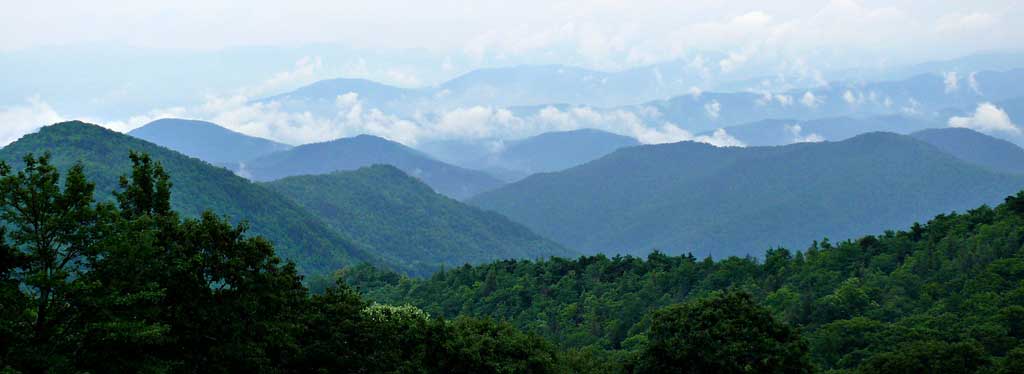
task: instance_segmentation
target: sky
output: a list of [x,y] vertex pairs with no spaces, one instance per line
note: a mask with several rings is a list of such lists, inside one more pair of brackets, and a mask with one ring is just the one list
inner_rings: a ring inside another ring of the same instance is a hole
[[262,1],[183,0],[170,2],[104,0],[88,1],[10,1],[0,16],[0,50],[85,44],[184,50],[208,50],[252,46],[290,46],[331,42],[354,48],[382,50],[421,49],[461,59],[522,61],[525,57],[605,69],[613,69],[668,60],[695,50],[715,49],[738,55],[737,64],[747,55],[777,53],[799,55],[823,54],[822,59],[843,57],[847,53],[867,53],[867,58],[885,57],[897,61],[920,55],[935,57],[960,55],[979,50],[1018,47],[1024,33],[1017,25],[1024,10],[1017,1],[868,1],[846,0],[818,1],[664,1],[656,0],[498,1],[482,0],[460,1]]
[[[682,59],[713,51],[725,57],[708,63],[719,75],[743,71],[764,75],[815,72],[833,72],[851,68],[885,68],[991,51],[1020,50],[1024,39],[1024,9],[1019,0],[970,1],[844,0],[818,1],[667,1],[657,0],[497,1],[483,0],[391,1],[229,1],[207,0],[152,1],[98,0],[92,1],[0,0],[0,73],[6,85],[0,88],[0,120],[23,123],[9,128],[33,128],[30,122],[64,118],[87,118],[124,130],[160,114],[191,113],[213,101],[249,99],[286,91],[328,77],[360,77],[405,87],[427,87],[477,68],[529,64],[560,64],[613,71]],[[0,143],[23,131],[1,130]]]

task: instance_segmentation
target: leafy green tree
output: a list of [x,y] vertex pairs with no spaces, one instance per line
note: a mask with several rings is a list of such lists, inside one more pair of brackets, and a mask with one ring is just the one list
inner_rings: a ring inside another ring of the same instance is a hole
[[1015,195],[1006,197],[1005,201],[1006,207],[1010,210],[1019,214],[1024,215],[1024,191],[1020,191]]
[[368,305],[357,292],[341,282],[335,287],[328,288],[321,294],[312,296],[303,318],[304,328],[298,339],[301,349],[301,358],[292,365],[294,371],[309,371],[318,370],[326,372],[356,372],[367,366],[368,353],[379,348],[373,342],[373,336],[365,332],[367,321],[363,312]]
[[1018,347],[1017,349],[1011,350],[1001,364],[998,372],[1001,374],[1019,373],[1024,372],[1024,347]]
[[930,340],[912,342],[896,347],[892,351],[876,355],[867,360],[859,369],[861,373],[974,373],[990,365],[982,346],[975,342],[962,342],[952,343]]
[[435,362],[437,372],[454,373],[551,373],[556,372],[557,354],[554,346],[535,335],[523,333],[507,322],[499,322],[489,319],[459,318],[445,325],[445,332],[439,343],[442,347]]
[[757,305],[749,294],[737,291],[726,291],[694,302],[666,307],[654,313],[649,334],[649,343],[642,356],[639,371],[654,373],[680,372],[692,373],[808,373],[812,370],[807,357],[807,345],[793,329],[775,320],[767,309]]
[[[28,300],[19,289],[19,283],[14,277],[15,270],[19,268],[22,260],[21,253],[17,251],[6,243],[6,240],[0,240],[0,372],[8,368],[12,360],[11,351],[14,347],[27,345],[26,339],[27,335],[22,315],[28,306]],[[0,226],[0,238],[6,238],[6,229]]]
[[83,265],[88,258],[96,255],[96,243],[102,239],[97,223],[101,218],[94,205],[93,196],[94,185],[87,181],[81,165],[73,166],[62,181],[58,170],[50,164],[50,156],[46,154],[37,158],[30,154],[23,158],[25,168],[14,173],[7,164],[0,164],[0,218],[11,228],[6,237],[19,259],[13,276],[24,290],[29,304],[28,310],[20,318],[28,318],[21,323],[29,324],[28,343],[12,354],[24,361],[26,367],[38,370],[70,365],[71,353],[75,347],[75,336],[80,333],[80,327],[74,323],[79,311],[72,307],[82,288]]

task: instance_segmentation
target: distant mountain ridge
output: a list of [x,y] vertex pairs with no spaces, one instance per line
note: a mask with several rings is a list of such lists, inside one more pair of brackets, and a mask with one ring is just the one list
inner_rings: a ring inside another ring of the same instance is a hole
[[548,132],[522,139],[474,142],[454,141],[430,142],[420,145],[424,151],[451,163],[473,169],[486,171],[507,181],[515,181],[534,173],[559,171],[597,159],[623,147],[639,145],[637,140],[630,137],[590,128],[573,130]]
[[[937,74],[922,74],[899,80],[862,83],[833,82],[826,86],[810,89],[800,89],[780,92],[705,92],[698,95],[684,95],[623,108],[634,112],[649,120],[656,119],[678,124],[686,124],[686,128],[697,133],[772,118],[799,120],[839,117],[863,117],[901,115],[936,122],[944,122],[948,119],[946,111],[951,109],[971,111],[981,102],[996,102],[1024,95],[1024,86],[1014,83],[1024,81],[1024,68],[1004,71],[984,71],[964,77],[959,77],[954,90],[942,76]],[[655,113],[654,117],[645,113]]]
[[846,239],[890,227],[905,227],[939,213],[970,208],[986,203],[993,203],[1024,186],[1024,177],[993,172],[960,160],[931,145],[908,136],[886,133],[870,133],[839,142],[805,143],[776,147],[718,148],[704,144],[688,142],[624,148],[601,159],[560,172],[535,175],[472,199],[470,203],[497,211],[570,248],[587,253],[642,253],[656,248],[672,253],[688,252],[718,257],[762,253],[765,249],[779,245],[797,249],[816,238]]
[[1024,174],[1024,149],[1008,141],[992,137],[970,129],[962,128],[943,128],[939,129],[930,129],[914,132],[910,136],[930,144],[960,159],[995,171],[1018,174]]
[[278,151],[290,149],[291,146],[266,139],[250,136],[232,131],[216,124],[204,121],[170,118],[165,118],[154,121],[127,133],[130,135],[154,143],[193,157],[218,165],[233,165],[243,161]]
[[[673,124],[691,133],[703,133],[769,119],[786,119],[798,122],[830,118],[888,118],[916,126],[906,131],[896,128],[867,127],[866,131],[910,132],[948,122],[949,116],[969,114],[982,102],[1000,103],[1024,96],[1024,68],[973,71],[947,76],[933,70],[956,62],[950,62],[928,67],[909,69],[914,75],[898,74],[886,76],[889,80],[867,81],[860,80],[823,82],[800,88],[786,87],[775,90],[755,84],[718,91],[700,89],[701,84],[673,69],[674,63],[611,73],[554,65],[479,69],[433,87],[410,89],[382,85],[366,81],[341,79],[321,82],[287,93],[267,98],[260,102],[278,101],[283,110],[306,112],[327,116],[336,115],[338,97],[355,93],[365,107],[378,109],[401,118],[426,122],[441,121],[450,110],[478,107],[506,108],[520,120],[540,126],[546,120],[541,111],[584,107],[596,115],[628,113],[649,127]],[[600,119],[574,118],[580,127],[598,127]],[[750,144],[778,143],[777,139],[752,139]],[[833,141],[859,134],[845,131],[840,138],[825,137]],[[981,66],[1006,67],[998,64],[972,63],[963,66]],[[924,126],[910,121],[931,123]],[[1023,145],[1024,140],[1012,140]]]
[[[902,115],[878,115],[863,117],[834,117],[805,120],[787,119],[767,119],[723,128],[729,135],[749,146],[764,146],[785,145],[793,143],[821,141],[825,140],[834,141],[839,141],[870,132],[892,132],[905,135],[917,131],[929,128],[944,126],[944,123],[936,121]],[[699,135],[711,135],[713,132],[706,132]]]
[[266,183],[267,187],[288,197],[314,214],[330,226],[359,242],[367,245],[374,254],[386,258],[392,263],[402,263],[410,273],[426,276],[443,267],[457,267],[467,263],[474,264],[503,259],[530,259],[545,258],[553,255],[567,257],[575,253],[535,234],[525,227],[498,214],[463,204],[435,192],[420,181],[389,165],[373,165],[355,170],[320,175],[294,176]]
[[361,135],[327,142],[302,145],[288,150],[274,153],[248,161],[245,169],[238,171],[256,181],[271,181],[291,176],[324,174],[340,171],[352,170],[375,164],[387,164],[392,165],[421,180],[438,192],[457,199],[463,199],[500,186],[503,182],[483,172],[458,167],[435,160],[423,153],[393,141],[370,135]]

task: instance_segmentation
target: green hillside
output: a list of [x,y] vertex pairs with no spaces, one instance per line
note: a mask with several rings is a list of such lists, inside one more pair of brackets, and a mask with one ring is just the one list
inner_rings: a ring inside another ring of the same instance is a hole
[[[363,290],[371,300],[397,304],[410,303],[434,315],[490,317],[509,321],[522,329],[540,334],[581,355],[581,361],[590,365],[584,372],[628,372],[629,361],[653,342],[652,312],[664,306],[703,299],[718,290],[734,289],[748,292],[780,320],[797,327],[806,342],[815,371],[843,373],[915,372],[1016,373],[1024,363],[1024,191],[995,208],[984,206],[964,212],[940,215],[923,225],[835,244],[824,241],[798,247],[805,250],[770,249],[761,260],[751,257],[701,260],[691,255],[671,256],[656,252],[644,258],[596,255],[573,260],[501,261],[485,265],[453,269],[422,280],[405,280],[363,267],[342,274],[349,283]],[[726,361],[743,357],[742,350],[721,358]],[[730,316],[707,316],[716,320]]]
[[911,137],[887,133],[870,133],[840,142],[808,143],[777,147],[723,148],[690,142],[625,148],[598,160],[561,172],[536,175],[470,200],[482,208],[494,210],[570,248],[589,253],[646,253],[655,248],[674,254],[690,252],[719,258],[731,255],[760,254],[764,248],[781,245],[795,247],[815,238],[845,239],[921,221],[941,212],[966,209],[994,201],[1024,186],[1024,177],[996,173],[967,163]]
[[76,162],[81,162],[89,178],[96,183],[97,199],[110,202],[120,176],[131,172],[131,163],[128,157],[130,151],[144,152],[163,164],[173,179],[172,207],[186,216],[198,216],[207,209],[229,218],[232,222],[247,221],[251,224],[253,234],[264,236],[273,242],[282,257],[295,261],[303,273],[312,274],[331,272],[342,266],[365,260],[371,260],[370,256],[320,222],[303,209],[286,198],[264,187],[241,178],[229,171],[156,145],[94,125],[76,121],[56,124],[42,128],[38,133],[30,134],[0,150],[0,159],[20,168],[22,156],[29,153],[40,154],[51,152],[53,164],[64,171]]
[[331,227],[372,248],[372,252],[395,263],[405,263],[409,271],[426,276],[443,265],[450,268],[469,263],[473,264],[502,259],[535,259],[554,255],[565,256],[573,254],[559,245],[538,236],[526,228],[498,214],[469,206],[434,192],[430,187],[392,166],[376,165],[354,171],[312,176],[297,176],[266,183],[267,187],[288,197],[314,214]]

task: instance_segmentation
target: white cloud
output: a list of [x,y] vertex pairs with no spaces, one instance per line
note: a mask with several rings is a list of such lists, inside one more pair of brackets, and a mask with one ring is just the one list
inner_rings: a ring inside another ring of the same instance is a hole
[[688,89],[688,94],[695,98],[699,98],[703,92],[699,87],[695,86],[691,86],[689,90]]
[[982,95],[982,94],[979,83],[976,79],[976,72],[973,72],[969,74],[967,81],[968,81],[968,85],[973,92],[978,95]]
[[18,139],[24,135],[35,131],[44,126],[66,120],[53,109],[53,108],[38,97],[32,97],[27,99],[26,104],[7,107],[0,107],[0,142],[0,146],[4,146]]
[[[158,110],[119,121],[102,121],[82,119],[117,131],[126,132],[157,119],[170,117],[206,120],[239,132],[292,144],[301,144],[324,141],[362,134],[372,134],[413,146],[422,141],[455,139],[484,141],[499,147],[501,139],[515,139],[550,131],[560,131],[584,128],[594,128],[630,136],[649,144],[691,140],[719,146],[744,146],[742,142],[720,129],[708,135],[697,136],[673,123],[661,121],[656,108],[646,108],[637,113],[625,110],[606,110],[583,107],[558,108],[549,106],[519,117],[507,109],[478,106],[458,108],[429,115],[419,115],[406,119],[385,113],[376,108],[367,107],[357,93],[351,92],[336,96],[333,115],[320,115],[309,112],[289,112],[278,102],[254,102],[251,97],[240,95],[206,97],[202,104],[190,107],[175,107]],[[0,140],[5,144],[42,126],[67,119],[40,99],[32,97],[26,105],[3,108],[0,112],[0,123],[7,124],[0,133]]]
[[788,106],[792,104],[794,100],[793,100],[792,96],[780,94],[775,94],[775,98],[778,103],[783,106]]
[[749,47],[739,51],[730,52],[727,57],[718,62],[721,72],[725,73],[729,73],[737,69],[753,57],[752,56],[756,53],[756,48]]
[[957,72],[953,71],[951,72],[947,72],[943,74],[943,81],[945,88],[945,93],[949,93],[954,92],[958,90],[958,77]]
[[721,111],[721,104],[717,100],[713,100],[705,104],[704,107],[706,113],[709,118],[713,119],[718,119]]
[[998,22],[998,18],[991,14],[983,12],[974,12],[966,14],[958,13],[953,13],[940,17],[937,22],[936,30],[940,32],[960,32],[986,29],[996,25]]
[[968,117],[962,117],[954,116],[949,119],[948,124],[951,127],[967,128],[987,133],[1000,132],[1018,135],[1022,133],[1021,129],[1013,123],[1005,111],[990,103],[986,102],[978,105],[974,113]]
[[755,100],[755,104],[762,106],[770,104],[774,102],[782,106],[789,106],[793,104],[794,100],[792,96],[783,94],[774,94],[768,91],[761,92],[761,93],[759,98]]
[[806,91],[800,100],[803,105],[807,107],[812,108],[816,107],[824,101],[809,91]]
[[825,138],[816,133],[813,133],[805,135],[801,134],[803,130],[801,125],[797,124],[787,125],[786,124],[785,128],[787,132],[789,132],[792,137],[792,142],[795,143],[816,142],[820,142],[825,141]]
[[406,87],[419,87],[423,82],[413,73],[399,69],[389,69],[386,74],[389,82],[393,83],[399,86]]
[[863,103],[864,99],[863,93],[854,94],[851,90],[846,90],[843,95],[843,98],[845,102],[852,105],[857,104]]
[[906,105],[901,108],[901,110],[904,114],[913,116],[922,114],[921,111],[921,103],[914,98],[909,98]]
[[[805,56],[819,66],[823,63],[844,64],[852,57],[863,63],[877,60],[870,52],[889,50],[900,60],[949,50],[957,53],[1018,47],[1023,34],[1010,20],[1020,19],[1021,11],[1017,0],[994,0],[966,3],[954,0],[881,2],[857,0],[749,2],[689,1],[654,0],[620,1],[601,0],[559,1],[523,0],[513,4],[460,1],[437,4],[391,0],[342,2],[322,0],[288,3],[258,0],[249,5],[218,1],[186,0],[141,6],[126,0],[95,0],[90,7],[54,6],[45,2],[12,2],[0,16],[0,23],[6,30],[34,30],[30,33],[0,32],[0,49],[8,50],[47,45],[127,45],[153,48],[214,50],[244,46],[300,46],[337,44],[370,51],[419,49],[442,56],[451,56],[453,63],[434,62],[436,70],[460,70],[463,58],[489,62],[500,61],[546,63],[566,61],[589,66],[615,68],[690,57],[701,51],[737,51],[721,61],[708,62],[722,71]],[[385,57],[367,63],[375,67],[391,61]],[[982,39],[963,31],[975,31],[992,36]],[[41,24],[53,25],[42,30],[34,26]],[[115,10],[97,14],[94,9]],[[756,48],[758,53],[748,53],[747,48]]]
[[705,135],[699,136],[693,139],[695,141],[709,144],[720,147],[743,147],[746,145],[741,141],[728,134],[725,129],[719,128],[714,131],[710,136]]

